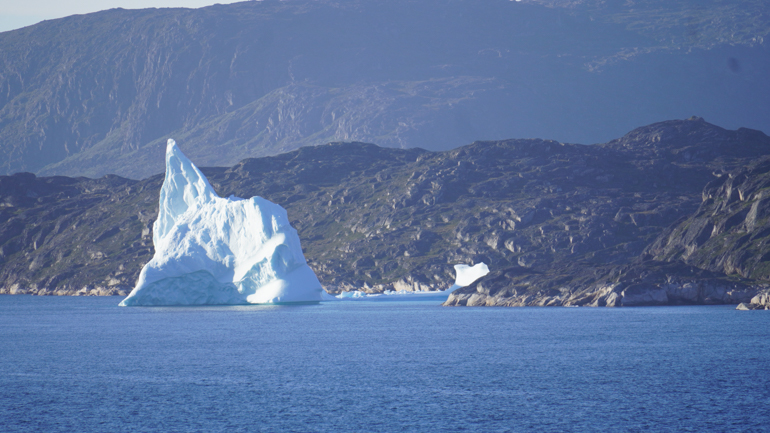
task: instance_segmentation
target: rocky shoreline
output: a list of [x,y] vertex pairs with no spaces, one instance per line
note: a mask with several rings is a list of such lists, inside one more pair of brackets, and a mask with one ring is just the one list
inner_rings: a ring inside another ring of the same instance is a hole
[[56,288],[38,287],[34,285],[28,287],[22,287],[17,284],[12,286],[0,288],[0,294],[15,295],[57,296],[116,296],[125,297],[130,293],[131,288],[124,285],[110,287],[86,285],[80,288],[71,288],[66,286],[54,287]]
[[749,306],[749,309],[770,309],[770,305],[766,299],[757,294],[766,287],[726,285],[711,281],[672,281],[661,285],[637,284],[623,287],[622,283],[598,287],[590,291],[581,291],[577,293],[559,292],[512,295],[492,295],[478,291],[474,293],[451,293],[444,306],[519,306],[614,307],[685,305],[719,305],[724,304]]
[[752,298],[749,302],[743,302],[738,305],[737,310],[770,310],[770,290],[765,289]]

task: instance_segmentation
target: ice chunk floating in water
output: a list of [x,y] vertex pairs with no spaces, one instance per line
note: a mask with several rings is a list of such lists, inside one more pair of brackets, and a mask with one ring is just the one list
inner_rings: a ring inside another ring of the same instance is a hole
[[484,263],[482,262],[472,266],[462,264],[458,264],[454,266],[456,274],[456,279],[454,285],[447,289],[448,294],[452,292],[458,288],[467,286],[489,273],[489,267]]
[[173,140],[168,140],[166,155],[166,176],[160,193],[159,214],[153,228],[154,257],[143,268],[132,292],[121,302],[120,306],[159,305],[203,305],[317,302],[322,300],[323,290],[319,281],[305,260],[296,230],[289,224],[286,209],[260,197],[254,197],[248,200],[232,197],[226,199],[218,196],[202,173],[179,149]]
[[407,300],[438,300],[445,301],[452,292],[461,287],[467,286],[489,273],[489,268],[485,263],[481,262],[473,266],[458,264],[454,266],[456,274],[455,283],[447,289],[442,291],[386,291],[381,294],[368,294],[361,291],[356,291],[344,292],[336,296],[336,300],[358,300],[362,299],[371,300],[398,300],[402,299]]

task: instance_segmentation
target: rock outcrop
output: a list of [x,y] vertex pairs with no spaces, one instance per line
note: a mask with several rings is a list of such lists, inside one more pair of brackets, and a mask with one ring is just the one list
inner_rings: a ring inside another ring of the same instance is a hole
[[[768,235],[768,220],[763,212],[764,189],[769,185],[770,166],[764,146],[743,146],[765,135],[751,130],[725,131],[696,117],[684,122],[656,124],[641,128],[599,147],[637,154],[629,163],[638,168],[659,166],[661,171],[647,179],[647,187],[686,190],[705,184],[698,209],[663,230],[656,228],[655,220],[661,221],[661,212],[640,212],[621,207],[612,220],[621,227],[633,225],[641,232],[652,233],[659,229],[657,238],[648,238],[649,246],[620,260],[588,260],[575,264],[562,259],[546,265],[535,260],[543,251],[524,255],[515,266],[497,270],[497,280],[487,278],[452,294],[445,305],[503,305],[628,306],[694,304],[733,304],[747,302],[761,290],[769,276],[764,271],[770,264],[765,239]],[[669,201],[659,207],[672,215],[683,209]],[[743,160],[745,165],[732,163],[738,154],[752,154],[755,158]],[[645,238],[635,235],[637,241]]]
[[491,278],[483,278],[467,288],[452,293],[444,305],[452,306],[563,306],[620,307],[637,306],[734,304],[750,302],[765,285],[746,281],[735,281],[723,275],[676,263],[648,262],[625,266],[584,269],[571,269],[559,277],[498,272]]
[[0,279],[2,286],[0,293],[48,295],[127,295],[131,290],[141,267],[152,255],[152,236],[151,227],[157,212],[151,193],[157,194],[162,178],[139,182],[110,175],[99,179],[57,177],[39,178],[30,173],[19,173],[14,176],[0,176]]
[[736,309],[741,310],[770,310],[770,289],[764,289],[750,300],[749,302],[744,302],[740,303]]
[[668,229],[646,250],[645,254],[658,260],[681,261],[703,269],[730,274],[737,274],[745,278],[764,280],[770,279],[770,202],[770,159],[764,158],[754,162],[747,168],[722,175],[708,184],[703,192],[701,205],[693,215]]

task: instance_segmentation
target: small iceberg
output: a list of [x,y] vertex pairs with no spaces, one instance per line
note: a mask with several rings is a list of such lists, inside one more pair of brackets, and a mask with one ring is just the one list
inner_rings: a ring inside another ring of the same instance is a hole
[[473,266],[470,266],[462,264],[455,265],[454,267],[456,274],[455,284],[445,291],[448,294],[459,288],[468,286],[480,278],[487,275],[490,272],[488,267],[485,263],[481,262]]
[[341,293],[335,297],[338,300],[437,300],[445,301],[451,293],[457,289],[471,284],[489,273],[489,268],[485,263],[481,262],[473,266],[469,266],[464,264],[458,264],[454,266],[456,274],[455,283],[447,289],[442,291],[409,291],[405,290],[395,291],[386,291],[381,294],[370,294],[360,291],[350,291]]
[[290,224],[284,208],[258,196],[247,200],[235,197],[223,198],[218,196],[202,173],[179,149],[171,138],[167,143],[165,179],[160,194],[158,217],[153,226],[154,257],[144,266],[133,290],[119,305],[124,306],[256,304],[317,302],[329,298],[304,257],[297,232]]

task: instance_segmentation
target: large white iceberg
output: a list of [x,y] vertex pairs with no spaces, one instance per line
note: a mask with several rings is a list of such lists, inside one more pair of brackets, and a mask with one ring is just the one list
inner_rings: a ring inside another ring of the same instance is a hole
[[202,173],[179,149],[173,140],[168,140],[166,152],[166,175],[160,194],[159,215],[153,226],[154,257],[143,268],[132,292],[121,302],[120,306],[159,305],[208,305],[319,302],[324,292],[318,279],[305,260],[296,230],[289,224],[286,209],[260,197],[245,200],[237,197],[223,198],[218,196]]

